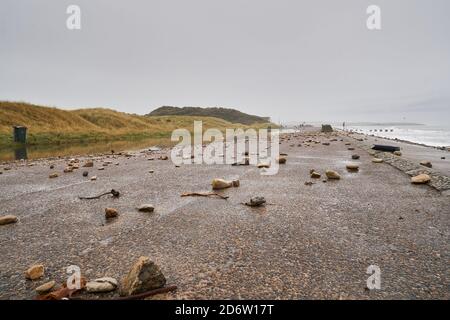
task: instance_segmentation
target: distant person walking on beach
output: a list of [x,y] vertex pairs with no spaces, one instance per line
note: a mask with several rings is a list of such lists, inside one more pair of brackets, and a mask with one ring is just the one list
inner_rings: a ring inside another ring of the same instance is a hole
[[343,127],[343,131],[345,131],[345,122],[344,120],[342,127]]

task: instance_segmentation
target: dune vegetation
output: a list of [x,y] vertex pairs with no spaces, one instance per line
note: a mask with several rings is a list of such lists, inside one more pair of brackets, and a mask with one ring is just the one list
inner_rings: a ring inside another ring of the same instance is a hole
[[245,128],[252,127],[257,128],[266,127],[269,123],[258,123],[250,126],[237,123],[233,123],[214,117],[181,115],[173,116],[146,116],[126,113],[104,108],[95,108],[72,110],[64,110],[52,107],[48,107],[19,102],[0,101],[0,146],[6,146],[13,145],[12,127],[18,125],[28,127],[27,144],[32,145],[55,144],[119,140],[136,140],[140,139],[170,137],[172,131],[178,128],[185,128],[192,131],[194,120],[203,120],[203,129],[216,128],[223,130],[227,128]]

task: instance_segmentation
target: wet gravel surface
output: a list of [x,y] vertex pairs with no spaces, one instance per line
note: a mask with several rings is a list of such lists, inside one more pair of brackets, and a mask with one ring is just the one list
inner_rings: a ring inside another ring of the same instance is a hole
[[[110,276],[120,280],[139,256],[148,256],[160,266],[169,284],[177,284],[176,292],[153,297],[159,299],[321,299],[449,299],[449,222],[450,206],[449,197],[426,185],[411,185],[409,176],[385,163],[377,164],[371,162],[372,156],[362,149],[348,150],[351,139],[310,133],[293,135],[281,142],[280,151],[288,153],[287,161],[275,176],[263,176],[255,166],[208,165],[182,165],[177,169],[171,161],[158,160],[158,153],[135,153],[134,157],[112,156],[95,159],[95,168],[81,168],[71,173],[62,173],[67,160],[36,161],[33,166],[22,166],[16,163],[0,166],[0,215],[12,214],[19,217],[19,223],[0,227],[0,299],[32,299],[35,295],[34,288],[52,279],[61,284],[67,278],[66,267],[76,264],[88,279]],[[181,197],[181,193],[209,191],[212,178],[240,179],[240,187],[220,191],[230,199]],[[367,290],[366,281],[369,276],[366,271],[370,264],[381,268],[381,290]],[[44,278],[34,281],[25,280],[24,271],[33,263],[43,263],[46,269]],[[313,168],[324,176],[326,168],[340,172],[341,180],[325,182],[308,177]],[[95,200],[79,200],[77,196],[88,196],[102,193],[113,188],[122,192],[118,200],[107,196]],[[253,196],[264,196],[268,203],[264,208],[253,208],[241,205]],[[116,208],[120,215],[112,221],[105,222],[104,211],[106,207]],[[156,206],[153,213],[138,212],[135,207],[148,202]],[[359,172],[347,172],[345,165],[349,162],[359,163]],[[86,298],[103,298],[119,295],[111,293],[104,295],[81,295]],[[98,177],[97,182],[82,176],[84,170]],[[113,162],[101,171],[97,170],[106,160]],[[51,172],[58,172],[60,176],[54,179],[47,178]],[[351,160],[351,155],[357,153],[362,157],[358,160]],[[321,143],[304,142],[312,139]],[[48,169],[53,162],[55,169]]]

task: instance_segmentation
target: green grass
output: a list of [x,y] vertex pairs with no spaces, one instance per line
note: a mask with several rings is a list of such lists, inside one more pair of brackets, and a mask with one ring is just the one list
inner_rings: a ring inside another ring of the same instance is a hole
[[64,110],[24,103],[0,101],[0,147],[14,147],[12,136],[12,126],[19,125],[28,127],[27,140],[27,145],[51,145],[124,140],[141,140],[151,138],[164,138],[169,137],[174,129],[184,128],[192,131],[194,120],[203,120],[203,129],[216,128],[223,131],[227,128],[263,128],[269,125],[276,126],[268,123],[264,124],[260,123],[253,125],[244,125],[237,123],[232,123],[219,118],[199,116],[144,116],[120,112],[109,109],[100,108],[71,110]]

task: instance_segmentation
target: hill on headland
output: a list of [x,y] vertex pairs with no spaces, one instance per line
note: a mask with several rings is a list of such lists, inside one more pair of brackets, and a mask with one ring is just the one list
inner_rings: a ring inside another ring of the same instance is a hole
[[182,107],[164,106],[154,110],[147,115],[150,116],[167,116],[171,115],[186,116],[202,116],[219,118],[227,121],[233,123],[239,123],[247,125],[251,125],[257,123],[266,123],[270,122],[270,118],[257,116],[244,113],[240,111],[234,109],[217,107],[203,108],[199,107]]
[[[194,119],[203,121],[203,128],[217,128],[221,130],[226,128],[249,127],[238,123],[234,123],[213,117],[203,116],[187,116],[183,115],[167,116],[146,116],[126,113],[103,108],[95,108],[72,110],[64,110],[52,107],[48,107],[19,102],[0,101],[0,146],[6,146],[12,144],[12,127],[17,125],[26,126],[28,130],[28,144],[44,144],[97,141],[110,140],[152,138],[170,137],[172,131],[179,128],[185,128],[192,131]],[[269,123],[260,123],[251,127],[264,127]]]

